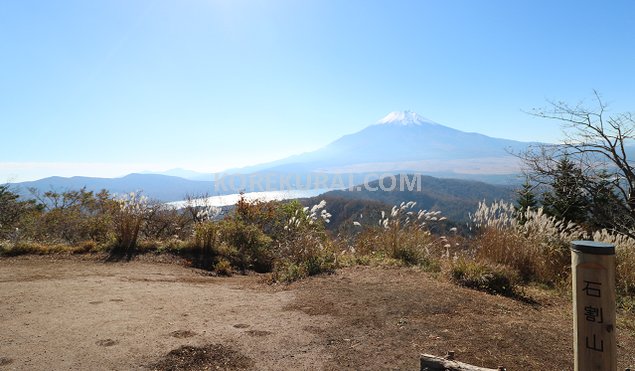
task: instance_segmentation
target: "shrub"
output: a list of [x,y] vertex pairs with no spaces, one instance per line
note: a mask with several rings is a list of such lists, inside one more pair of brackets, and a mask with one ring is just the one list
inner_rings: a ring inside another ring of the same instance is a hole
[[42,242],[53,243],[57,242],[73,244],[85,240],[93,240],[97,242],[107,242],[111,237],[111,226],[110,212],[114,202],[106,190],[95,194],[82,188],[78,191],[66,191],[61,193],[50,191],[40,194],[35,189],[31,191],[40,203],[38,207],[42,212],[36,214],[32,213],[29,217],[22,221],[23,233],[26,238]]
[[20,242],[10,243],[6,242],[4,243],[0,243],[0,256],[16,256],[28,254],[42,254],[46,252],[46,247],[42,245],[32,246],[34,245],[30,243]]
[[149,205],[147,214],[141,230],[143,237],[155,240],[165,240],[175,238],[187,238],[187,232],[192,232],[186,228],[192,223],[191,218],[185,213],[165,204],[157,202],[152,202]]
[[17,193],[12,192],[7,184],[0,184],[0,239],[1,239],[11,236],[14,232],[16,228],[22,228],[22,223],[23,219],[34,213],[39,213],[40,209],[36,206],[35,201],[20,201]]
[[457,259],[452,265],[450,270],[451,280],[462,286],[486,292],[492,294],[496,294],[511,297],[516,296],[516,285],[518,281],[517,273],[511,269],[502,265],[487,263],[473,260]]
[[275,281],[290,282],[302,278],[323,273],[329,273],[333,271],[337,264],[334,248],[324,229],[324,223],[329,223],[331,215],[325,209],[326,202],[322,201],[312,207],[302,208],[299,203],[290,203],[286,205],[283,215],[291,215],[283,227],[283,231],[278,233],[276,242],[277,246],[275,254],[275,271],[273,277]]
[[298,260],[284,260],[278,262],[272,275],[273,281],[278,282],[288,283],[314,275],[333,273],[336,267],[335,261],[332,255],[328,254],[324,254],[320,255],[314,255],[302,261]]
[[232,276],[232,267],[230,261],[224,258],[222,258],[214,265],[214,269],[218,275]]
[[246,223],[240,219],[236,218],[227,218],[220,223],[220,232],[222,240],[230,249],[234,249],[236,253],[230,257],[232,264],[242,271],[252,269],[258,272],[270,272],[273,266],[272,239],[263,232],[258,226]]
[[234,214],[234,218],[238,219],[247,224],[251,224],[256,226],[264,232],[271,235],[275,225],[283,222],[280,218],[280,202],[266,202],[259,200],[248,200],[242,192],[241,195],[235,206]]
[[278,266],[272,276],[273,282],[290,283],[296,281],[303,278],[307,277],[306,271],[302,269],[302,267],[294,263],[290,262],[286,262]]

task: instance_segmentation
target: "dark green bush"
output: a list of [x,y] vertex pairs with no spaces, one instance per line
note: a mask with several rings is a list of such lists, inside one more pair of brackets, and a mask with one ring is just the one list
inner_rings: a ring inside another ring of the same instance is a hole
[[220,223],[220,233],[222,240],[229,248],[235,250],[235,255],[230,257],[232,265],[243,271],[250,269],[260,272],[271,272],[273,265],[272,239],[268,236],[256,225],[246,223],[240,219],[236,218],[227,218]]

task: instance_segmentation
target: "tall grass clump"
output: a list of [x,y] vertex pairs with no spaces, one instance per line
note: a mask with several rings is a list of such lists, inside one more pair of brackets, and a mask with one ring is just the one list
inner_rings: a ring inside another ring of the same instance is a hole
[[205,220],[196,223],[193,228],[193,247],[201,266],[204,268],[208,268],[213,263],[213,259],[216,253],[217,246],[219,245],[219,223],[211,220]]
[[139,238],[139,234],[151,211],[152,210],[148,201],[148,198],[140,193],[133,192],[116,198],[117,205],[114,210],[113,220],[115,228],[116,242],[115,250],[130,253],[135,249]]
[[593,240],[596,241],[614,244],[616,249],[616,288],[618,296],[625,297],[635,297],[635,240],[622,234],[613,233],[604,229],[592,233]]
[[325,209],[326,203],[323,199],[321,202],[311,207],[301,207],[299,203],[290,204],[291,208],[286,208],[286,215],[290,216],[286,222],[277,240],[275,271],[273,276],[274,280],[282,282],[290,282],[302,278],[322,273],[331,273],[336,267],[337,262],[334,246],[325,231],[325,224],[330,222],[331,214]]
[[416,202],[410,201],[393,206],[390,212],[381,211],[381,216],[375,226],[367,228],[358,235],[354,247],[355,254],[362,256],[377,256],[394,260],[404,265],[418,265],[436,269],[438,265],[435,259],[441,257],[443,252],[451,247],[446,236],[436,237],[431,232],[431,227],[436,223],[443,222],[446,218],[441,216],[439,211],[415,210]]
[[614,244],[616,248],[616,286],[618,298],[622,304],[627,303],[635,310],[635,271],[635,240],[625,235],[604,229],[589,233],[579,226],[571,222],[565,222],[545,214],[541,208],[518,211],[510,204],[502,201],[490,204],[480,203],[476,213],[470,217],[478,232],[473,242],[473,246],[465,253],[477,263],[502,265],[513,269],[517,274],[521,282],[536,282],[553,286],[569,283],[571,260],[570,249],[571,241],[584,239]]
[[219,222],[214,219],[217,214],[217,209],[205,202],[198,202],[192,198],[188,198],[186,208],[190,214],[193,221],[192,242],[189,247],[193,250],[195,260],[195,264],[205,269],[210,269],[214,263],[214,259],[218,252],[218,247],[220,243],[220,229]]
[[490,204],[480,203],[475,214],[471,215],[471,219],[478,232],[471,252],[475,259],[508,266],[516,270],[519,274],[521,280],[526,282],[533,281],[551,285],[561,283],[568,277],[570,269],[570,241],[587,237],[585,230],[573,223],[560,221],[553,217],[547,216],[541,208],[535,209],[528,209],[522,212],[516,211],[513,205],[503,201]]

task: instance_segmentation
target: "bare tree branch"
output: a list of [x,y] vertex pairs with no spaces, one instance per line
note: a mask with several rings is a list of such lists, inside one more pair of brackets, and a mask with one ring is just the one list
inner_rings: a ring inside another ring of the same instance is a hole
[[585,187],[590,196],[594,196],[591,192],[597,192],[599,183],[617,193],[619,204],[611,205],[613,209],[608,217],[613,228],[621,233],[635,236],[635,170],[629,162],[631,156],[635,151],[635,146],[628,146],[634,144],[635,122],[631,113],[609,114],[606,103],[598,92],[593,91],[593,108],[587,108],[582,102],[572,106],[564,102],[548,101],[547,109],[535,109],[527,113],[533,116],[560,122],[563,130],[564,142],[557,144],[547,144],[531,147],[527,151],[514,154],[523,161],[525,175],[537,184],[550,185],[557,175],[557,163],[564,157],[569,157],[580,169],[585,182]]

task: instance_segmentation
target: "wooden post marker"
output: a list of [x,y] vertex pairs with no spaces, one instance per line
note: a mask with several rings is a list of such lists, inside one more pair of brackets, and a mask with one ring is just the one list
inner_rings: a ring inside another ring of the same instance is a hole
[[588,241],[572,241],[572,271],[574,335],[574,371],[617,371],[615,326],[616,312],[615,305],[616,301],[615,286],[615,246],[611,244]]

